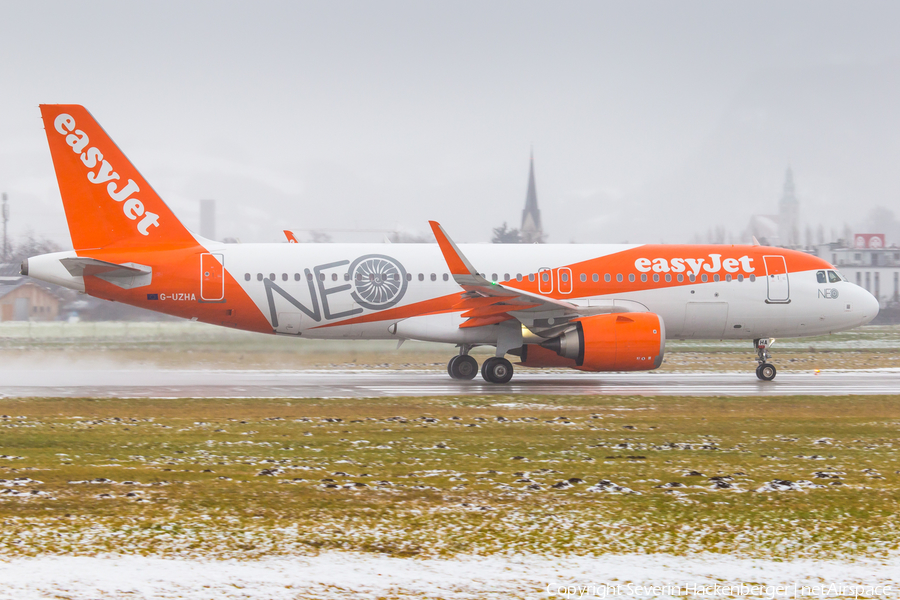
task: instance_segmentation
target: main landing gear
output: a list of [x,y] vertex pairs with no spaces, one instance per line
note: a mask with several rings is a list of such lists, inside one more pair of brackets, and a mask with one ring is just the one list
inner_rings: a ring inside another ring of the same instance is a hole
[[453,379],[466,380],[471,380],[478,374],[478,365],[476,360],[467,354],[461,354],[451,358],[448,364],[448,373]]
[[774,339],[764,338],[753,341],[756,347],[758,360],[759,364],[756,370],[756,374],[759,379],[765,381],[770,381],[774,379],[777,372],[775,366],[766,361],[771,358],[768,349],[774,341]]
[[[478,374],[478,362],[468,354],[471,346],[461,346],[459,355],[453,357],[448,364],[448,373],[453,379],[462,380],[471,380]],[[481,370],[484,380],[490,383],[503,384],[507,383],[511,380],[513,373],[513,365],[504,357],[490,357],[484,361]]]
[[503,357],[490,357],[482,364],[482,377],[488,382],[498,384],[504,384],[509,382],[513,375],[513,368],[511,363]]

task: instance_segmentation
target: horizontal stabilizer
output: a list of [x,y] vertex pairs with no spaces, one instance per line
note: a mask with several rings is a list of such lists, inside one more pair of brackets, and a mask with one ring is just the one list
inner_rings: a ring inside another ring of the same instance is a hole
[[86,257],[60,258],[60,262],[73,277],[95,276],[124,289],[130,289],[149,285],[152,277],[152,271],[150,267],[133,263],[118,264]]

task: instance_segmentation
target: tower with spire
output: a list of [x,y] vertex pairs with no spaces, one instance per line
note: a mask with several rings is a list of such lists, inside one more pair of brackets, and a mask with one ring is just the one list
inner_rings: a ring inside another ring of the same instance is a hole
[[528,186],[525,207],[522,214],[522,220],[520,228],[520,238],[523,243],[543,243],[544,239],[544,233],[542,227],[540,212],[537,200],[534,171],[533,150],[530,159],[530,165]]
[[789,166],[787,170],[784,184],[782,197],[779,202],[778,229],[780,244],[784,246],[795,246],[800,244],[799,225],[799,202],[796,196],[792,170]]

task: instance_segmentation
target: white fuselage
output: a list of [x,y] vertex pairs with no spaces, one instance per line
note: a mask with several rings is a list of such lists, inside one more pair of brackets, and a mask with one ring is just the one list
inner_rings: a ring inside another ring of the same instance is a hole
[[[866,290],[844,280],[825,284],[817,282],[818,269],[788,273],[780,284],[778,303],[769,301],[771,284],[764,271],[752,278],[701,282],[651,289],[604,291],[606,273],[596,273],[600,281],[595,283],[590,261],[639,246],[607,245],[460,245],[468,259],[490,280],[515,280],[549,268],[549,279],[539,291],[581,306],[621,305],[624,310],[658,313],[665,321],[667,337],[674,339],[743,339],[812,336],[848,329],[865,323],[877,314],[877,304]],[[401,265],[408,275],[405,290],[396,306],[400,307],[460,293],[436,244],[257,244],[223,245],[208,248],[211,253],[220,254],[223,264],[268,319],[276,332],[314,338],[357,338],[378,339],[406,337],[453,343],[490,343],[496,336],[496,327],[480,327],[473,331],[457,327],[464,321],[459,312],[391,317],[381,320],[324,327],[373,313],[354,298],[355,279],[347,271],[360,256],[388,256]],[[584,268],[571,267],[570,283],[561,282],[557,266],[583,264]],[[277,285],[286,294],[267,290],[265,279]],[[299,309],[285,294],[307,309]]]

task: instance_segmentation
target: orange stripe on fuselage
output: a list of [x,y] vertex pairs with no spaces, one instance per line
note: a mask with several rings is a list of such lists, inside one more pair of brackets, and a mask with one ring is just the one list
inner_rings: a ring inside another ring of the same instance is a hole
[[[549,294],[540,292],[540,274],[536,274],[534,283],[528,280],[503,282],[503,286],[557,299],[567,299],[611,295],[705,283],[701,276],[707,275],[707,282],[714,283],[714,276],[719,275],[721,281],[725,281],[727,275],[749,277],[765,277],[767,274],[763,256],[784,256],[789,273],[832,268],[830,264],[820,258],[801,252],[779,248],[754,246],[686,245],[644,245],[608,255],[550,269],[551,282],[553,289]],[[571,292],[562,294],[559,290],[559,268],[571,269]],[[695,281],[691,281],[689,275],[696,273]],[[666,274],[671,275],[671,281],[665,281]],[[653,281],[653,275],[659,275],[659,281]],[[641,275],[646,275],[647,281],[641,281]],[[580,281],[583,273],[588,281]],[[592,281],[595,273],[600,281]],[[610,282],[605,281],[606,274],[610,275]],[[678,281],[678,274],[682,275],[682,281]],[[621,274],[622,282],[616,279]],[[628,279],[633,275],[634,281]]]
[[419,316],[459,311],[453,306],[458,303],[460,298],[460,294],[451,294],[427,300],[384,310],[357,317],[350,318],[339,322],[324,324],[313,329],[391,320],[399,320]]

